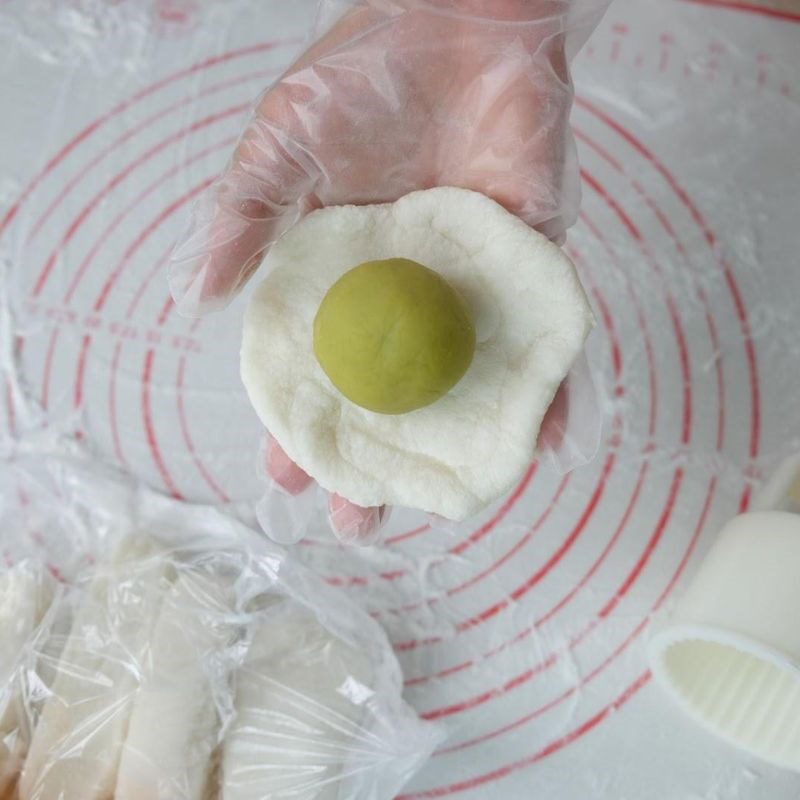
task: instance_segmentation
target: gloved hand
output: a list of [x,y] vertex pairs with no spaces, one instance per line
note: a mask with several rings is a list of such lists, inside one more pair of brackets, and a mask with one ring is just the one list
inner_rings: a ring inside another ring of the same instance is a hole
[[[416,189],[447,185],[481,191],[559,243],[575,217],[578,198],[577,160],[568,122],[572,91],[567,64],[568,31],[595,24],[602,10],[597,2],[590,19],[574,20],[575,3],[568,0],[362,0],[348,3],[349,8],[261,98],[224,174],[196,204],[190,232],[174,251],[170,274],[171,291],[182,314],[193,316],[224,307],[256,270],[270,244],[309,210],[328,205],[390,202]],[[343,538],[360,539],[372,531],[383,513],[378,509],[362,509],[334,496],[329,504],[333,526]],[[267,451],[267,470],[272,479],[291,494],[301,491],[311,481],[273,441]],[[550,447],[564,425],[561,401],[547,418],[541,435]]]

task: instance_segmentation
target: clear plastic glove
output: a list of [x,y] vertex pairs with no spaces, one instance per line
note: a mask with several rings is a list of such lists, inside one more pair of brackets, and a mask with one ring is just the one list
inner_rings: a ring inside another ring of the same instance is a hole
[[[320,24],[336,20],[261,98],[224,174],[196,204],[190,230],[174,252],[170,272],[170,287],[181,314],[195,316],[224,307],[254,273],[271,243],[310,210],[329,205],[391,202],[414,190],[443,185],[462,187],[485,193],[558,243],[576,217],[579,192],[577,159],[568,120],[573,95],[567,61],[602,15],[606,4],[597,0],[362,0],[358,2],[322,2]],[[330,504],[333,526],[344,540],[362,539],[383,516],[377,509],[361,509],[334,498]],[[267,473],[289,493],[301,492],[311,480],[273,443],[267,450]],[[546,418],[542,436],[549,443],[563,437],[551,425],[556,413]]]

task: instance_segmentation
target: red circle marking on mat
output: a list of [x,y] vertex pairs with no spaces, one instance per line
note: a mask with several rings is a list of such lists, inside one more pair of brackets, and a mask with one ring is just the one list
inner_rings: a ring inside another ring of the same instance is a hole
[[[178,131],[150,148],[113,177],[87,204],[72,221],[63,235],[59,246],[53,249],[35,283],[31,296],[36,297],[42,290],[46,281],[54,266],[60,249],[67,244],[87,219],[97,204],[139,166],[168,145],[217,121],[241,112],[246,106],[239,105],[206,117]],[[139,246],[151,233],[153,229],[145,229],[127,250],[107,279],[93,307],[94,312],[100,312],[113,285]],[[69,285],[65,298],[65,304],[70,301],[75,290],[101,245],[124,217],[124,213],[115,218],[106,229],[98,242],[84,259]],[[79,357],[73,396],[73,406],[79,408],[82,402],[86,360],[92,336],[83,335]],[[56,328],[51,336],[45,361],[45,377],[43,381],[43,399],[46,405],[49,374],[60,329]],[[159,184],[157,180],[154,185],[148,186],[142,195],[147,194]],[[192,197],[191,193],[178,203],[178,207]],[[165,213],[168,217],[175,209],[169,206]],[[166,173],[167,177],[176,171],[175,167]],[[157,220],[156,227],[164,220]],[[173,484],[170,477],[168,488]]]
[[120,464],[127,469],[128,463],[123,452],[121,439],[119,435],[118,422],[116,407],[116,375],[119,365],[119,360],[123,343],[121,340],[116,343],[111,365],[111,377],[109,393],[110,421],[110,426],[112,433],[112,438],[115,455]]
[[[207,116],[176,132],[149,148],[119,172],[97,193],[91,199],[72,220],[56,246],[52,250],[37,278],[30,295],[36,298],[41,293],[57,261],[58,256],[97,206],[134,171],[171,144],[184,138],[188,135],[228,117],[240,114],[249,107],[248,104],[241,104]],[[70,285],[67,296],[71,297],[74,290],[83,275],[84,268],[78,270]]]
[[[92,306],[94,313],[102,310],[116,281],[137,251],[152,234],[172,215],[206,188],[213,182],[213,178],[207,178],[169,204],[163,209],[140,231],[127,248],[104,283]],[[76,385],[76,392],[79,386],[79,381]]]
[[[102,310],[112,285],[136,251],[158,227],[174,213],[212,183],[214,179],[210,178],[197,185],[166,207],[143,228],[126,250],[111,275],[102,288],[93,306],[95,312]],[[145,362],[143,370],[142,407],[147,443],[163,481],[172,495],[178,499],[183,499],[167,470],[155,436],[151,411],[149,406],[148,387],[152,366],[153,350],[149,350],[145,357]],[[81,404],[86,362],[91,341],[91,335],[83,335],[74,388],[74,405],[78,408]]]
[[385,545],[392,545],[409,540],[425,532],[431,528],[430,524],[428,523],[400,534],[389,537],[385,540]]
[[132,96],[122,101],[94,120],[63,146],[30,181],[0,221],[0,235],[4,232],[16,216],[20,208],[41,181],[79,145],[110,120],[148,96],[155,93],[175,81],[222,63],[287,45],[298,44],[301,40],[297,38],[273,40],[241,48],[203,60],[163,78],[139,91]]
[[190,434],[183,401],[183,383],[185,371],[186,357],[182,355],[179,362],[176,380],[176,394],[178,407],[179,423],[182,435],[191,458],[196,467],[208,485],[215,493],[221,502],[226,503],[231,500],[223,489],[218,485],[199,457]]
[[[742,296],[729,263],[719,252],[716,246],[716,237],[700,212],[688,195],[672,174],[638,138],[607,114],[585,98],[575,96],[575,102],[593,115],[630,144],[658,171],[690,214],[700,230],[715,261],[720,268],[728,286],[741,329],[749,372],[751,401],[751,419],[750,458],[755,459],[759,448],[761,422],[760,417],[760,395],[756,354],[752,339],[749,320]],[[739,510],[746,510],[750,497],[750,488],[746,487]]]
[[164,461],[157,443],[150,404],[148,390],[152,369],[154,351],[151,349],[146,352],[142,380],[142,389],[141,401],[147,442],[155,463],[160,475],[171,495],[177,499],[185,499],[173,481]]
[[[123,220],[152,193],[180,171],[214,151],[235,142],[237,137],[227,136],[222,140],[200,151],[185,162],[174,165],[148,185],[106,225],[81,262],[78,268],[72,276],[64,298],[65,305],[70,303],[79,284],[101,248]],[[105,192],[106,188],[110,189],[121,174],[127,177],[154,154],[173,142],[171,136],[151,148],[143,157],[136,159],[123,169],[96,197],[101,197]],[[80,213],[77,219],[86,213],[86,217],[72,230],[72,235],[79,230],[83,222],[94,207],[94,198]],[[174,141],[184,139],[188,133],[193,133],[201,127],[189,126],[176,134]],[[235,108],[209,118],[214,122],[238,112]],[[66,238],[65,245],[71,236]]]
[[[0,237],[14,219],[22,206],[45,177],[54,169],[79,145],[113,118],[145,98],[157,92],[174,81],[222,63],[287,45],[297,44],[300,40],[296,38],[281,40],[274,40],[245,47],[203,60],[157,81],[117,104],[85,127],[62,147],[29,182],[0,221]],[[15,412],[11,387],[7,380],[7,389],[5,395],[9,420],[13,423],[15,419]]]
[[[395,800],[417,800],[439,797],[473,788],[500,779],[518,770],[532,765],[577,740],[594,728],[613,711],[619,708],[633,696],[649,679],[650,673],[646,672],[641,675],[614,700],[571,732],[549,744],[535,753],[499,768],[450,785],[399,796]],[[674,587],[693,552],[709,510],[712,490],[716,488],[716,479],[712,478],[704,507],[685,553],[667,586],[657,600],[653,609],[658,609]],[[646,616],[634,630],[627,641],[617,649],[621,652],[635,639],[648,622]],[[596,677],[605,665],[601,665],[592,677]],[[610,659],[616,658],[619,653],[611,653]]]
[[[612,453],[605,460],[598,483],[587,505],[577,523],[563,542],[543,565],[503,599],[494,603],[483,611],[459,623],[455,628],[455,635],[480,625],[510,606],[526,594],[543,579],[571,548],[580,536],[603,495],[607,480],[613,469],[615,458]],[[442,642],[443,637],[432,637],[426,639],[392,643],[395,651],[402,652]]]
[[800,23],[800,13],[741,2],[733,2],[730,0],[683,0],[683,2],[688,2],[693,4],[733,11],[747,13],[785,22]]
[[[684,263],[689,267],[691,263],[687,252],[668,218],[643,187],[636,179],[628,175],[621,163],[604,148],[590,137],[579,130],[573,129],[576,138],[582,141],[599,155],[619,173],[624,176],[637,194],[646,204],[675,246]],[[720,344],[716,325],[710,311],[708,298],[702,286],[695,282],[695,289],[704,308],[706,321],[713,350],[718,353]],[[722,448],[725,422],[725,403],[720,403],[718,410],[718,420],[716,444],[717,451]],[[724,395],[724,381],[722,359],[716,358],[715,363],[718,395],[721,399]],[[600,232],[595,227],[596,235]]]
[[99,163],[120,146],[151,125],[201,98],[206,97],[236,85],[261,77],[265,78],[278,72],[274,69],[252,72],[226,80],[200,90],[196,95],[190,95],[175,103],[165,107],[128,129],[80,168],[62,187],[48,206],[39,216],[33,224],[26,240],[26,245],[34,240],[48,219],[56,209],[72,191]]
[[[118,425],[116,388],[117,384],[117,373],[119,366],[119,362],[124,340],[120,340],[116,343],[110,369],[109,388],[109,419],[115,455],[120,463],[127,468],[128,464],[123,452],[121,439],[119,435]],[[171,250],[171,246],[162,253],[140,288],[134,296],[126,312],[126,320],[130,320],[144,293],[144,289],[152,278],[166,264]]]
[[[183,399],[183,384],[185,376],[186,356],[182,355],[179,360],[178,368],[176,376],[176,401],[181,433],[193,463],[200,474],[221,502],[226,503],[230,502],[230,498],[216,481],[198,454],[189,430]],[[165,303],[158,321],[158,325],[163,325],[175,306],[169,296]],[[189,336],[193,335],[203,322],[203,317],[194,320],[189,329]]]
[[[120,341],[116,345],[111,368],[109,392],[109,403],[111,427],[115,453],[121,463],[127,465],[117,427],[116,400],[116,377],[121,349],[124,342]],[[139,287],[133,297],[125,314],[126,320],[130,320],[149,285],[155,276],[159,274],[168,261],[172,248],[171,244],[156,262]],[[144,199],[150,191],[154,190],[164,183],[173,173],[171,169],[154,182],[144,191],[115,218],[115,223],[122,218]],[[183,168],[204,157],[211,152],[227,148],[235,142],[237,137],[227,137],[221,141],[202,150],[181,164]]]
[[[571,639],[566,649],[572,651],[608,616],[637,580],[662,536],[672,512],[683,478],[683,469],[677,469],[674,474],[665,506],[644,551],[619,588],[611,598],[583,629]],[[533,667],[505,682],[502,686],[457,704],[420,714],[422,718],[432,720],[471,709],[517,688],[547,670],[559,660],[561,653],[551,653],[548,657]],[[648,621],[647,614],[638,628],[594,670],[559,698],[526,715],[521,720],[475,738],[449,747],[436,755],[465,749],[500,735],[508,729],[522,724],[556,706],[589,680],[604,671],[627,646]],[[706,498],[705,509],[710,505],[711,495]]]
[[51,333],[48,343],[45,355],[45,366],[40,396],[40,403],[43,410],[47,411],[49,403],[50,379],[50,365],[52,362],[59,329],[58,327],[54,327]]
[[[179,170],[179,165],[169,170],[146,187],[106,226],[81,263],[78,273],[82,276],[86,271],[102,245],[110,236],[124,218],[150,194],[158,188]],[[44,363],[42,385],[42,406],[47,409],[50,376],[55,346],[59,337],[60,328],[56,327],[52,332]],[[126,314],[126,320],[130,319],[136,307],[147,284],[157,270],[164,264],[159,260],[138,291],[132,301]],[[205,156],[215,148],[219,148],[235,140],[235,137],[229,137],[222,141],[201,151],[187,161],[185,166]],[[64,298],[64,303],[69,304],[78,281],[72,281]],[[169,249],[163,258],[164,262],[169,254]]]

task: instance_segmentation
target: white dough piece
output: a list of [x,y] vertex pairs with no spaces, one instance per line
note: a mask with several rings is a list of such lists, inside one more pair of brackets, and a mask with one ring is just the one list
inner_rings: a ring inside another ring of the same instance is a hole
[[[245,662],[235,676],[235,717],[224,742],[221,800],[260,800],[275,797],[290,797],[294,800],[337,800],[341,795],[342,772],[347,764],[359,759],[369,765],[381,738],[372,736],[361,726],[362,704],[371,695],[368,658],[328,632],[308,610],[284,600],[264,612],[254,631]],[[387,756],[375,753],[375,760]]]
[[[483,194],[455,188],[438,188],[409,194],[392,204],[332,207],[313,212],[284,235],[271,249],[265,261],[267,277],[255,290],[245,315],[240,371],[255,411],[289,456],[325,488],[363,506],[398,505],[422,509],[452,519],[463,519],[477,512],[509,490],[533,460],[540,425],[557,389],[584,345],[594,319],[573,264],[561,249]],[[473,363],[459,383],[434,404],[403,415],[381,415],[356,406],[337,391],[316,361],[312,347],[314,315],[330,286],[347,271],[362,262],[395,257],[412,259],[440,273],[463,296],[472,312],[478,341]]]
[[0,575],[0,798],[4,798],[16,781],[28,748],[30,735],[23,699],[23,683],[19,668],[26,647],[50,606],[54,596],[55,583],[48,573],[24,563],[15,566]]
[[203,800],[212,766],[212,754],[218,743],[220,721],[214,701],[209,664],[232,643],[234,628],[225,619],[233,607],[231,585],[222,578],[193,571],[182,571],[169,591],[153,633],[150,657],[140,690],[135,700],[118,773],[114,800]]
[[108,567],[98,570],[77,611],[34,733],[19,784],[19,800],[108,800],[114,793],[118,766],[142,667],[146,661],[153,628],[165,594],[174,576],[173,568],[160,547],[147,537],[139,535],[126,540]]

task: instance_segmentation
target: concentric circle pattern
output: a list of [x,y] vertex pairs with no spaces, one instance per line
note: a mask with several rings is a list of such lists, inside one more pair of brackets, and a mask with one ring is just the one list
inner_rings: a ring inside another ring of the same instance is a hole
[[[636,119],[591,94],[579,94],[573,117],[582,165],[583,209],[568,244],[597,312],[598,326],[589,344],[605,421],[602,449],[591,465],[561,477],[546,463],[534,464],[511,495],[468,525],[440,524],[410,512],[394,513],[381,552],[341,550],[323,535],[298,547],[301,556],[364,604],[386,625],[404,668],[408,697],[423,716],[447,725],[452,735],[405,797],[434,797],[482,790],[597,735],[612,713],[633,702],[649,679],[639,647],[649,619],[664,604],[692,560],[701,536],[749,501],[746,469],[724,471],[722,464],[751,464],[759,453],[761,413],[758,352],[751,339],[747,294],[721,250],[705,209],[691,196],[675,163],[665,163]],[[207,502],[250,501],[261,491],[254,465],[261,431],[238,380],[238,345],[242,298],[225,312],[197,322],[178,318],[168,297],[164,265],[192,202],[223,165],[257,90],[278,72],[295,45],[273,38],[193,64],[135,92],[61,143],[0,223],[0,235],[25,257],[15,264],[13,303],[22,320],[16,351],[26,389],[52,425],[66,426],[101,454],[174,497]],[[7,424],[12,428],[31,424],[30,409],[7,400]]]

